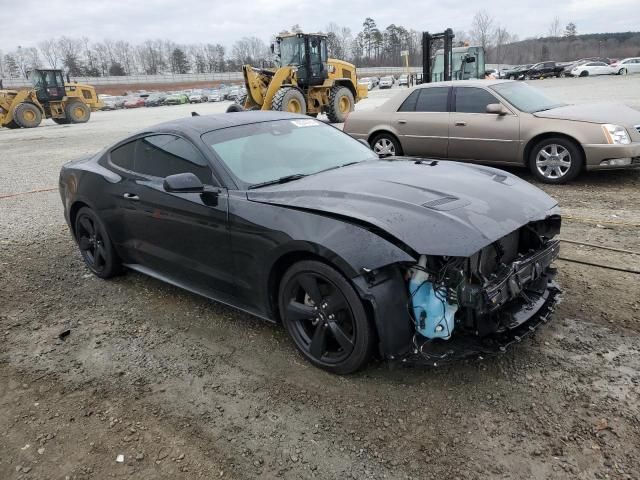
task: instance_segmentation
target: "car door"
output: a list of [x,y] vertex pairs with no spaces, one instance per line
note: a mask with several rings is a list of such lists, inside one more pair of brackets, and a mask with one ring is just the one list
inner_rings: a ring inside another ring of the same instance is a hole
[[[188,140],[177,135],[157,134],[143,137],[136,141],[133,171],[123,183],[122,199],[127,240],[133,261],[168,280],[209,295],[232,294],[234,290],[234,282],[230,274],[231,264],[228,231],[228,193],[214,177],[209,163],[198,149]],[[164,178],[172,174],[192,172],[205,184],[205,192],[166,192],[163,186]]]
[[452,159],[465,160],[474,160],[490,162],[508,163],[517,161],[519,145],[519,118],[511,107],[503,104],[509,113],[502,115],[485,113],[488,104],[502,103],[493,94],[484,88],[476,87],[462,87],[456,86],[453,91],[451,119],[449,133],[448,157]]
[[447,153],[450,115],[448,106],[450,87],[426,87],[415,89],[405,100],[393,117],[393,125],[397,132],[405,155],[447,158]]
[[638,58],[634,58],[636,59],[631,59],[626,66],[629,73],[640,73],[640,59]]

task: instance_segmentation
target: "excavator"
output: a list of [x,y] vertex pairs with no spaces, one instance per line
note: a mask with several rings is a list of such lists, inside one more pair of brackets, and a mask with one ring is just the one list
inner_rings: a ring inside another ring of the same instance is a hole
[[33,84],[33,88],[21,90],[3,90],[0,82],[0,127],[5,127],[13,129],[22,128],[33,128],[39,126],[43,118],[50,118],[57,124],[84,123],[88,121],[92,112],[105,106],[97,95],[94,87],[69,81],[65,82],[62,71],[57,69],[34,69],[29,73],[29,77]]
[[324,112],[332,123],[344,122],[349,113],[353,111],[355,103],[368,96],[367,85],[358,85],[356,68],[353,64],[340,60],[328,58],[327,35],[321,34],[285,33],[279,35],[270,48],[275,56],[277,68],[260,68],[249,65],[242,66],[247,95],[236,100],[236,104],[230,106],[226,111],[259,110],[276,110],[309,115],[314,117]]

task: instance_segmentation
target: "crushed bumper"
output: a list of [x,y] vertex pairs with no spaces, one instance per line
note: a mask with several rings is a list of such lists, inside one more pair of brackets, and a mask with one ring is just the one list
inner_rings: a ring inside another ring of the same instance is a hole
[[481,360],[487,357],[503,353],[510,347],[536,332],[540,326],[549,322],[558,302],[561,291],[552,278],[555,271],[552,271],[544,293],[540,297],[519,306],[516,311],[510,312],[515,318],[519,317],[527,319],[519,323],[514,323],[514,327],[501,332],[481,337],[470,335],[453,336],[449,341],[432,341],[424,339],[419,340],[415,336],[413,348],[410,352],[398,359],[394,364],[437,366],[465,359],[474,359]]

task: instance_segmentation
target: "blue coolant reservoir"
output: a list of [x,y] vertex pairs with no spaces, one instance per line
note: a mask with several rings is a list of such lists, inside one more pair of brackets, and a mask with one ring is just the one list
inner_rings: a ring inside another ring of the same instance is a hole
[[[443,339],[449,339],[454,329],[454,316],[457,309],[457,305],[450,305],[447,301],[446,294],[446,290],[442,289],[434,290],[433,285],[428,279],[428,275],[422,270],[416,270],[409,282],[409,292],[411,297],[413,313],[416,326],[416,331],[428,339],[438,338]],[[419,266],[424,267],[423,263],[426,264],[426,259],[420,258]]]

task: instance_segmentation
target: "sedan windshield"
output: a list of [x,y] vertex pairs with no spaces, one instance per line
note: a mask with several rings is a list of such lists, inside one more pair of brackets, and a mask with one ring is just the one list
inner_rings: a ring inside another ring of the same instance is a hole
[[533,113],[567,105],[551,99],[539,90],[525,83],[513,82],[506,82],[493,85],[489,87],[498,93],[517,109],[529,113]]
[[249,187],[284,179],[289,180],[354,163],[378,158],[368,147],[335,128],[313,119],[290,119],[243,125],[209,132],[202,136],[204,141],[222,161],[234,176]]

